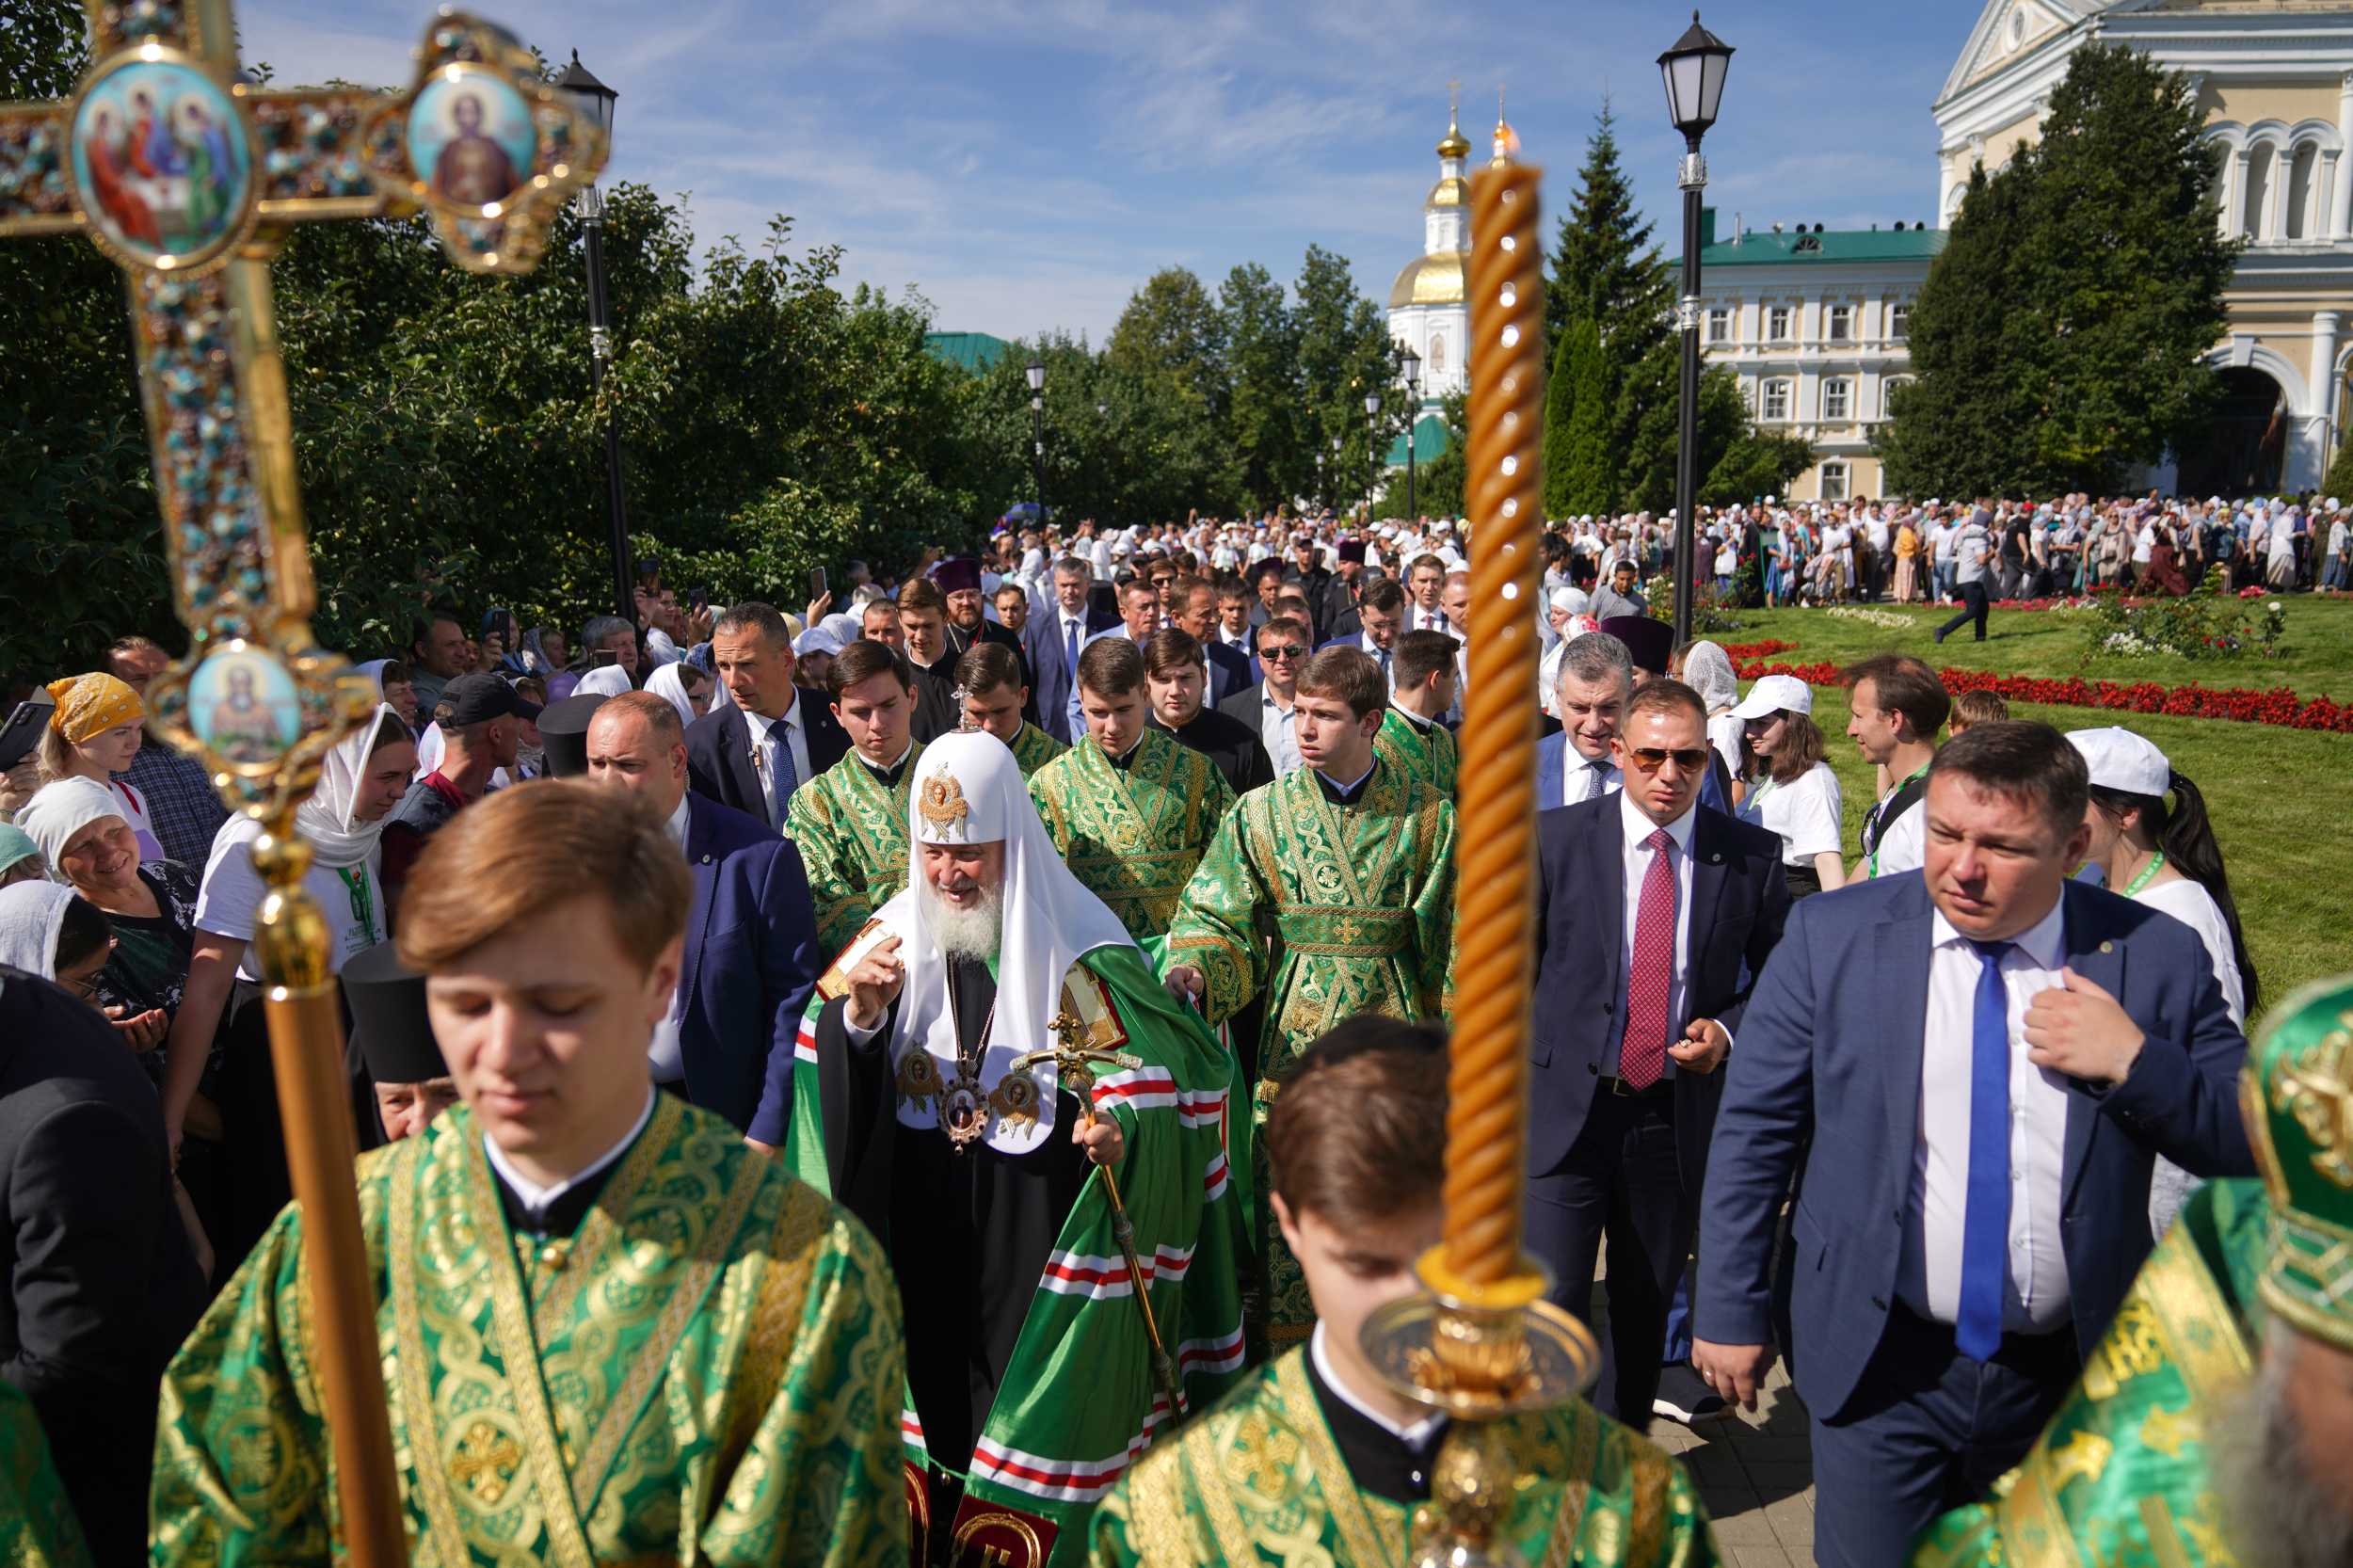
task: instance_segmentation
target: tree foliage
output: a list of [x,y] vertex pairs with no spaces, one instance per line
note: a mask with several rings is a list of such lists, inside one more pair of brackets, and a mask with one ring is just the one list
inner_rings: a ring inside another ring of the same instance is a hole
[[1925,493],[2111,492],[2195,434],[2217,390],[2204,358],[2227,323],[2222,296],[2242,246],[2218,234],[2214,216],[2221,152],[2202,138],[2203,118],[2188,80],[2131,47],[2089,44],[2073,55],[2040,137],[1996,174],[1975,171],[1945,250],[1932,268],[1913,314],[1912,351],[1919,380],[1897,400],[1880,441],[1892,488]]
[[[1545,433],[1547,515],[1558,517],[1641,508],[1661,513],[1673,505],[1680,432],[1680,336],[1674,326],[1675,277],[1653,240],[1654,227],[1635,208],[1606,103],[1590,137],[1572,206],[1560,226],[1547,291],[1546,317],[1554,346]],[[1719,504],[1781,489],[1812,460],[1803,441],[1755,430],[1732,373],[1718,368],[1703,376],[1697,415],[1701,503]]]

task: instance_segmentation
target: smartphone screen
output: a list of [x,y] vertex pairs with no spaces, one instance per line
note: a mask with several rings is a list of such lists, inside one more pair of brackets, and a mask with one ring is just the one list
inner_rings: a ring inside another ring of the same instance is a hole
[[823,566],[811,568],[809,575],[809,598],[813,600],[824,596],[827,591],[827,575],[825,569]]
[[597,649],[593,655],[593,664],[598,666],[610,666],[617,664],[617,655],[613,649]]

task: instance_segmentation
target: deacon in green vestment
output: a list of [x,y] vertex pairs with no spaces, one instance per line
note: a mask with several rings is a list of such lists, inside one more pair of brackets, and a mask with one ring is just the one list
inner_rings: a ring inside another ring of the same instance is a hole
[[2025,1460],[1995,1484],[1992,1496],[1944,1515],[1914,1543],[1912,1568],[2338,1568],[2353,1560],[2353,1499],[2343,1480],[2353,1431],[2353,975],[2306,987],[2272,1013],[2242,1072],[2242,1105],[2264,1180],[2213,1180],[2196,1189],[2146,1263],[2073,1390]]
[[1164,936],[1186,886],[1236,797],[1212,760],[1149,726],[1145,664],[1134,643],[1112,634],[1090,644],[1080,655],[1077,680],[1088,735],[1032,776],[1029,792],[1049,838],[1080,883],[1108,905],[1139,942]]
[[[1262,1128],[1283,1075],[1311,1041],[1340,1019],[1368,1013],[1407,1020],[1440,1017],[1451,991],[1454,810],[1450,800],[1378,760],[1372,744],[1387,702],[1380,666],[1358,649],[1340,648],[1318,652],[1300,676],[1293,712],[1305,766],[1244,796],[1221,826],[1171,921],[1164,962],[1171,988],[1202,999],[1210,1023],[1221,1024],[1256,999],[1266,1004],[1251,1116]],[[1263,1206],[1257,1217],[1269,1338],[1279,1346],[1304,1337],[1314,1318],[1298,1270]]]
[[0,1563],[14,1568],[88,1568],[90,1559],[77,1517],[54,1465],[39,1417],[29,1399],[11,1384],[0,1378]]
[[[1305,1270],[1320,1320],[1310,1339],[1257,1369],[1225,1400],[1145,1456],[1096,1512],[1090,1540],[1093,1568],[1238,1568],[1250,1564],[1380,1568],[1409,1562],[1430,1522],[1431,1467],[1447,1432],[1447,1420],[1397,1394],[1374,1371],[1360,1344],[1363,1323],[1380,1305],[1415,1291],[1415,1259],[1440,1238],[1447,1068],[1442,1034],[1433,1028],[1360,1016],[1328,1033],[1295,1066],[1265,1133],[1275,1210]],[[1681,1464],[1575,1397],[1498,1423],[1519,1470],[1497,1540],[1524,1563],[1583,1563],[1651,1568],[1718,1561],[1708,1525]]]
[[828,678],[836,714],[850,738],[852,747],[837,763],[794,790],[787,806],[786,833],[802,856],[811,892],[820,942],[824,951],[837,952],[854,936],[873,911],[904,885],[907,864],[908,782],[922,747],[912,739],[914,677],[904,657],[886,644],[861,639],[841,651]]
[[[444,1568],[492,1563],[860,1564],[892,1560],[903,1544],[896,1405],[904,1365],[898,1299],[882,1252],[858,1222],[743,1143],[731,1124],[651,1090],[647,1054],[674,1004],[691,882],[672,842],[627,793],[566,780],[495,793],[438,833],[418,862],[401,932],[401,958],[425,974],[432,1026],[464,1101],[418,1136],[363,1157],[357,1172],[412,1562]],[[318,1377],[300,1210],[287,1208],[171,1363],[162,1392],[152,1508],[152,1560],[158,1565],[328,1564],[343,1556],[335,1479]]]
[[1449,800],[1455,799],[1459,753],[1455,737],[1440,719],[1456,705],[1458,642],[1443,632],[1421,631],[1403,633],[1398,640],[1392,662],[1392,697],[1374,743],[1377,755],[1397,771],[1419,780]]
[[[1113,914],[1074,878],[1046,838],[1009,751],[992,734],[970,730],[943,737],[923,754],[910,824],[917,863],[909,881],[823,979],[797,1052],[789,1160],[882,1235],[908,1309],[905,1434],[910,1511],[918,1561],[940,1561],[957,1548],[1004,1568],[1080,1561],[1092,1506],[1156,1435],[1230,1387],[1244,1359],[1239,1273],[1247,1210],[1226,1147],[1230,1063],[1195,1014],[1173,1001]],[[1022,1058],[1065,1042],[1098,1054],[1085,1096],[1055,1064]],[[1110,1191],[1112,1177],[1133,1237],[1128,1253]]]
[[1025,779],[1068,748],[1022,716],[1031,700],[1031,690],[1024,678],[1021,659],[1014,648],[999,642],[980,640],[967,648],[955,662],[955,682],[962,707],[962,728],[986,730],[1009,746]]

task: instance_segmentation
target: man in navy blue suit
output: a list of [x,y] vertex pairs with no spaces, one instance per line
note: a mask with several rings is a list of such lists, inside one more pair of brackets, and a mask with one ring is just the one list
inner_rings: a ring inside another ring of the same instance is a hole
[[1528,1246],[1554,1273],[1552,1300],[1580,1319],[1590,1317],[1595,1257],[1608,1236],[1609,1345],[1593,1401],[1603,1412],[1643,1431],[1657,1395],[1669,1305],[1685,1269],[1727,1050],[1733,1049],[1751,980],[1779,939],[1790,905],[1776,836],[1697,804],[1709,759],[1705,703],[1689,687],[1661,679],[1630,696],[1612,744],[1625,789],[1542,814],[1529,1117]]
[[836,763],[848,749],[848,737],[825,702],[813,697],[795,684],[796,663],[787,622],[771,605],[750,601],[727,608],[714,625],[712,645],[718,681],[726,693],[685,732],[690,785],[697,795],[754,818],[780,832],[791,792]]
[[1802,903],[1746,1010],[1719,1114],[1702,1228],[1693,1362],[1715,1391],[1752,1407],[1768,1364],[1775,1220],[1794,1176],[1801,1177],[1794,1214],[1793,1381],[1812,1417],[1817,1562],[1827,1568],[1877,1568],[1904,1560],[1912,1537],[1945,1510],[1977,1497],[2025,1453],[2104,1332],[2152,1246],[2148,1209],[2153,1161],[2160,1154],[2200,1176],[2254,1174],[2234,1088],[2246,1050],[2197,934],[2162,913],[2068,877],[2086,854],[2088,779],[2081,755],[2049,726],[2016,722],[1976,727],[1940,751],[1928,775],[1925,867]]
[[676,1006],[656,1031],[648,1050],[654,1083],[749,1130],[774,1064],[780,1063],[788,1084],[796,1032],[820,967],[812,902],[798,850],[757,819],[690,792],[684,734],[676,709],[656,693],[631,693],[610,698],[596,711],[587,733],[588,779],[632,792],[663,822],[694,874]]
[[1091,610],[1090,598],[1094,584],[1092,566],[1082,557],[1066,556],[1052,567],[1054,602],[1046,613],[1031,616],[1021,632],[1024,650],[1034,677],[1033,698],[1037,725],[1066,745],[1084,733],[1082,722],[1075,722],[1077,696],[1075,674],[1078,652],[1095,633],[1118,625],[1118,616]]
[[1631,652],[1618,638],[1593,632],[1573,638],[1562,650],[1554,694],[1561,729],[1540,739],[1536,755],[1537,806],[1539,810],[1597,799],[1622,788],[1614,744],[1634,684]]

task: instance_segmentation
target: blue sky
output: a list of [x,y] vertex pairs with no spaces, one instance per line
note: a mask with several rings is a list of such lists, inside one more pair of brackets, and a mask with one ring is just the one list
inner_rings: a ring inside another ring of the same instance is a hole
[[[1395,1],[1121,4],[1112,0],[472,0],[558,62],[572,50],[620,94],[611,174],[688,198],[697,236],[763,237],[770,214],[791,214],[798,241],[841,244],[847,280],[921,290],[942,328],[1023,336],[1060,327],[1101,340],[1134,288],[1160,266],[1185,264],[1213,286],[1234,264],[1256,260],[1289,280],[1310,241],[1345,254],[1374,298],[1420,249],[1420,203],[1434,176],[1450,78],[1463,82],[1465,132],[1484,151],[1499,81],[1526,158],[1547,169],[1546,208],[1564,207],[1594,114],[1608,92],[1644,210],[1672,229],[1678,139],[1667,128],[1655,56],[1688,25],[1689,7],[1663,0],[1501,0],[1454,7]],[[1935,129],[1928,109],[1981,8],[1977,0],[1713,0],[1704,20],[1736,48],[1721,124],[1709,136],[1710,200],[1724,215],[1841,227],[1934,218]],[[269,61],[282,86],[343,78],[400,85],[431,7],[391,0],[241,0],[247,58]]]

